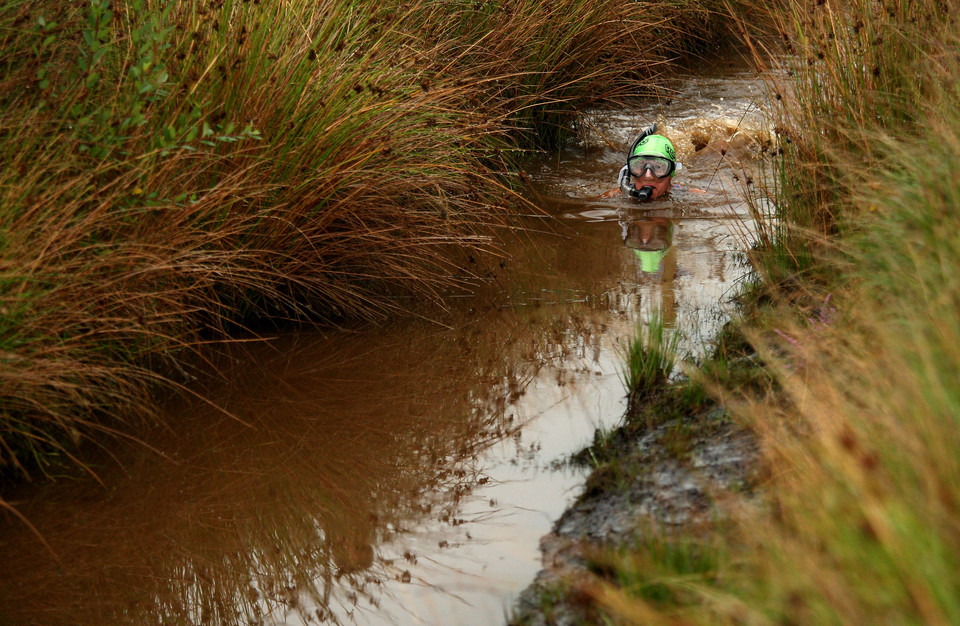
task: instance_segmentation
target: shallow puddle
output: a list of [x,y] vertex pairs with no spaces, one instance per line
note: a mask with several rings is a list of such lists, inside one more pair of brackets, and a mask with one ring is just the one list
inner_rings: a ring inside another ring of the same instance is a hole
[[[48,551],[25,526],[7,515],[0,540],[0,622],[15,624],[294,624],[326,622],[464,624],[503,623],[513,600],[540,568],[539,539],[574,497],[586,471],[567,467],[562,460],[590,442],[597,428],[614,428],[625,410],[620,351],[635,330],[656,309],[685,336],[685,351],[700,355],[725,319],[724,304],[746,272],[737,236],[747,211],[737,198],[739,159],[751,160],[764,139],[754,102],[761,88],[750,72],[721,65],[677,82],[672,101],[590,113],[575,147],[546,157],[528,172],[533,183],[529,196],[546,214],[522,219],[527,230],[504,244],[505,261],[482,270],[493,277],[475,296],[451,299],[449,315],[438,321],[411,321],[350,330],[285,334],[265,343],[238,343],[210,358],[221,382],[200,391],[211,403],[181,401],[169,408],[175,428],[145,437],[157,454],[135,447],[97,469],[104,485],[90,479],[72,479],[6,494],[50,545]],[[658,118],[686,166],[675,179],[687,187],[643,206],[597,197],[613,187],[627,147],[641,128]]]

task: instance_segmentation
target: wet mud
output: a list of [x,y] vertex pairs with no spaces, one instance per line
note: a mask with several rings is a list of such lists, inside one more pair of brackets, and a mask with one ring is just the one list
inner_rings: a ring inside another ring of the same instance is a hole
[[[631,549],[649,539],[677,536],[679,531],[695,537],[699,528],[715,523],[722,509],[715,504],[733,493],[742,494],[752,488],[758,450],[751,434],[735,425],[724,416],[722,409],[716,408],[707,412],[669,421],[638,437],[625,435],[617,443],[616,462],[624,473],[618,480],[586,492],[558,519],[552,531],[541,540],[543,567],[532,584],[520,594],[510,623],[537,626],[594,623],[600,620],[592,603],[581,601],[596,580],[590,558],[601,550]],[[682,456],[677,454],[674,438],[677,430],[690,423],[698,425],[701,433],[683,444]]]
[[[760,82],[744,67],[721,64],[678,79],[670,99],[588,112],[571,147],[531,163],[528,199],[540,209],[523,218],[501,244],[502,256],[475,270],[486,282],[474,293],[448,297],[448,313],[376,326],[301,332],[210,348],[210,381],[168,404],[172,425],[88,455],[97,476],[59,477],[53,482],[19,487],[2,494],[34,527],[0,513],[0,624],[455,624],[502,623],[543,565],[539,540],[561,524],[570,538],[587,531],[604,535],[631,526],[610,500],[581,513],[563,513],[578,497],[588,472],[565,461],[592,441],[596,429],[613,430],[628,408],[621,378],[623,349],[638,325],[660,310],[667,327],[683,329],[685,352],[702,355],[727,317],[729,301],[748,271],[739,251],[749,215],[738,194],[751,163],[762,156],[766,136],[757,110]],[[672,139],[685,166],[671,195],[640,206],[618,198],[604,200],[637,132],[655,119]],[[676,511],[699,510],[698,498],[678,471],[621,496],[631,504],[670,491],[691,499]],[[729,448],[710,448],[727,435],[704,442],[703,458],[747,455],[731,432]]]

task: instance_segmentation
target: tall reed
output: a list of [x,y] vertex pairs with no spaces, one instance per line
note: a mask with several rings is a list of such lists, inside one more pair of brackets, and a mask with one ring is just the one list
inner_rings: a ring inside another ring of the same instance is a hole
[[[785,156],[774,171],[775,219],[766,225],[775,236],[752,254],[774,304],[743,327],[774,382],[761,390],[739,388],[722,379],[712,381],[715,393],[740,420],[751,426],[763,446],[765,478],[758,501],[729,528],[719,529],[729,552],[719,566],[694,580],[662,577],[664,583],[684,592],[669,606],[638,598],[635,603],[664,622],[680,619],[698,622],[947,624],[960,622],[960,591],[955,573],[960,565],[960,478],[958,420],[960,413],[960,283],[957,279],[960,190],[960,60],[956,2],[858,2],[786,2],[781,9],[778,38],[786,53],[785,80],[771,90],[781,103],[779,126]],[[632,610],[621,589],[604,596],[611,610],[627,618]]]

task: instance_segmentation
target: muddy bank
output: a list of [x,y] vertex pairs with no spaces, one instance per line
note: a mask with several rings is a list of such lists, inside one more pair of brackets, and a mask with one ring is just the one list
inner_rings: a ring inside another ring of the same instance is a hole
[[590,590],[599,580],[591,555],[603,550],[631,549],[648,538],[674,535],[680,532],[696,536],[708,520],[724,515],[723,496],[751,490],[758,449],[750,433],[732,422],[722,408],[714,407],[694,414],[678,417],[647,430],[638,416],[581,455],[596,459],[595,449],[608,456],[595,467],[581,496],[556,522],[551,532],[540,540],[543,567],[531,585],[520,594],[510,624],[557,625],[603,622],[593,603]]

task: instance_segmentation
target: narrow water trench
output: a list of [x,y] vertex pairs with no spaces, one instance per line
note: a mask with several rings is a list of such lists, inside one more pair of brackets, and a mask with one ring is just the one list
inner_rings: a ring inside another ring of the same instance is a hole
[[[439,322],[420,320],[350,330],[286,334],[266,343],[238,343],[210,358],[222,381],[202,392],[226,414],[203,402],[179,402],[169,408],[176,426],[147,439],[159,453],[140,452],[97,468],[104,485],[86,477],[19,489],[10,499],[46,539],[56,559],[23,524],[9,517],[0,520],[0,622],[15,624],[292,624],[336,622],[366,624],[502,624],[513,600],[540,569],[539,539],[576,495],[585,473],[562,463],[591,440],[596,428],[613,429],[625,411],[620,352],[638,324],[660,309],[668,325],[683,330],[687,352],[702,353],[725,319],[725,303],[747,271],[738,251],[746,210],[736,189],[763,143],[758,80],[740,65],[722,64],[678,81],[670,100],[589,112],[574,146],[544,157],[529,170],[529,198],[545,212],[522,220],[525,230],[504,244],[503,263],[493,262],[490,282],[475,295],[450,301],[451,313]],[[627,148],[641,128],[658,119],[686,167],[674,179],[684,187],[646,205],[597,198],[613,186]]]

